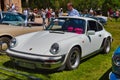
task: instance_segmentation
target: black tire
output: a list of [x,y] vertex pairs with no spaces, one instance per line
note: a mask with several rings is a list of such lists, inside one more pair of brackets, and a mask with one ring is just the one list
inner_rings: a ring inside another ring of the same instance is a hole
[[111,41],[108,39],[107,39],[104,44],[104,47],[102,53],[107,54],[110,52],[111,46]]
[[9,38],[5,37],[1,37],[0,40],[0,52],[5,52],[9,46],[10,40]]
[[78,67],[80,63],[81,56],[80,49],[77,47],[73,47],[70,51],[67,58],[66,63],[66,69],[68,70],[72,70],[78,68]]

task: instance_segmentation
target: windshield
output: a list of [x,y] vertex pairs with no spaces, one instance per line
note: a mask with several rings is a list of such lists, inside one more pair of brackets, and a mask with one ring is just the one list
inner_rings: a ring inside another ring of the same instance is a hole
[[47,30],[60,31],[64,31],[77,33],[82,34],[85,32],[85,20],[81,19],[67,18],[60,18],[53,20],[47,28]]
[[24,20],[21,16],[10,13],[3,13],[3,19],[0,21],[24,21]]
[[20,17],[21,17],[25,20],[24,21],[26,20],[26,16],[20,13],[18,13]]

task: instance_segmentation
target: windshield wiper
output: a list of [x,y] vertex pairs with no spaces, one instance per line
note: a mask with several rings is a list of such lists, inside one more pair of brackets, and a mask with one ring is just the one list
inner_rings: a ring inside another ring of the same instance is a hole
[[54,30],[49,30],[50,33],[57,33],[64,34],[66,32],[62,31]]

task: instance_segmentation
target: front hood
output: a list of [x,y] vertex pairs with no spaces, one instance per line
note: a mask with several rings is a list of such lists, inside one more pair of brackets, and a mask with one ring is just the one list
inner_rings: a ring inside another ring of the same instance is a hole
[[[49,51],[52,45],[52,44],[57,43],[58,43],[64,40],[69,39],[78,35],[79,34],[64,32],[66,33],[51,33],[48,31],[43,31],[39,32],[33,35],[21,43],[21,41],[18,42],[18,47],[17,45],[14,49],[21,52],[25,52],[30,53],[44,55],[48,55],[48,51]],[[25,35],[24,38],[26,37]]]

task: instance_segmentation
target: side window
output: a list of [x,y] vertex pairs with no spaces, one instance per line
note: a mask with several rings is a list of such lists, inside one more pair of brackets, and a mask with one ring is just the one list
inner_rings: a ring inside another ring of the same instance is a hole
[[97,26],[95,21],[88,21],[87,28],[87,30],[92,30],[97,31]]
[[97,23],[98,28],[98,32],[99,31],[103,30],[103,26],[101,24]]

